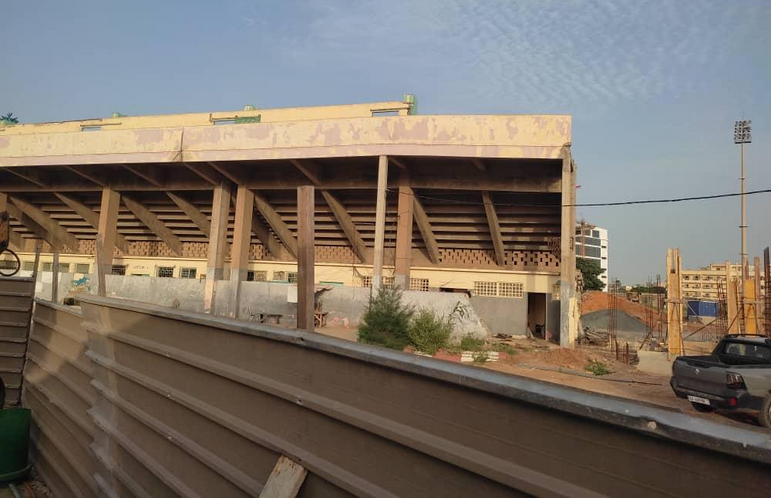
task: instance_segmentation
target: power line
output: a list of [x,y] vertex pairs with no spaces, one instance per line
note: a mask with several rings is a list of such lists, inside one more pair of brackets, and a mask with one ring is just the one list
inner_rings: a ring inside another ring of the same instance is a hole
[[[550,204],[546,203],[538,204],[506,203],[495,203],[495,207],[608,207],[647,204],[674,203],[693,201],[735,197],[743,195],[751,195],[767,193],[771,193],[771,189],[762,189],[760,190],[748,191],[744,193],[731,193],[688,197],[657,199],[625,201],[600,203],[557,204]],[[450,199],[423,195],[412,193],[413,197],[449,204],[460,204],[484,206],[486,203],[456,199]],[[387,192],[397,192],[396,190],[388,189]]]

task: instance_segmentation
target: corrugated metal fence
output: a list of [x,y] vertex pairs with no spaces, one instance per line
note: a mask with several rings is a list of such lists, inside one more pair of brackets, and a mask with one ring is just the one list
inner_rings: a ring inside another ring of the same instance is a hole
[[20,387],[24,362],[30,316],[32,309],[35,281],[31,278],[0,278],[0,375],[6,384],[6,404],[11,405],[18,404],[21,392]]
[[89,297],[83,303],[83,319],[64,307],[38,302],[29,356],[25,401],[35,412],[37,467],[60,496],[254,496],[260,493],[278,458],[284,454],[309,470],[299,494],[303,496],[506,496],[528,494],[543,496],[702,496],[707,495],[764,496],[771,485],[771,443],[766,433],[718,424],[643,405],[489,371],[371,347],[318,335],[229,320],[120,300]]

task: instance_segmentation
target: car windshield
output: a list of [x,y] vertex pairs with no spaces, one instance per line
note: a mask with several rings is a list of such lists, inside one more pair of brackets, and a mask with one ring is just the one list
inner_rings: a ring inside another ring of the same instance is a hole
[[757,344],[741,342],[726,342],[722,354],[750,360],[757,360],[760,362],[771,362],[771,349],[768,345],[762,344]]

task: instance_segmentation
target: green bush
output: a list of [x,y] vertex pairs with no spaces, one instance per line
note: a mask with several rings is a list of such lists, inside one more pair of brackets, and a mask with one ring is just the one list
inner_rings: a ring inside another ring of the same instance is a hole
[[480,351],[484,349],[485,343],[484,339],[479,339],[474,337],[469,334],[461,339],[460,346],[461,351]]
[[359,342],[378,345],[397,350],[403,350],[410,342],[409,333],[410,321],[414,312],[412,308],[403,304],[401,300],[403,294],[399,289],[382,286],[375,297],[370,299],[358,330],[358,338]]
[[492,351],[502,352],[511,355],[517,354],[518,351],[511,345],[501,342],[496,342],[491,345]]
[[433,310],[425,309],[420,309],[414,317],[410,325],[409,332],[409,339],[416,348],[419,351],[433,355],[439,349],[447,346],[453,327],[451,319],[443,316],[438,316]]
[[605,375],[613,373],[609,366],[602,362],[597,360],[590,359],[584,369],[588,371],[597,376]]

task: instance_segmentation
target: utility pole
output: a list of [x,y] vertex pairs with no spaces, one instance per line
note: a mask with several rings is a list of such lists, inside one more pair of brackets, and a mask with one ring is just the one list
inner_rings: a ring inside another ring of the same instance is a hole
[[741,234],[741,262],[741,285],[740,294],[742,302],[740,303],[742,314],[744,311],[745,289],[745,282],[749,277],[748,273],[747,260],[748,256],[747,249],[747,240],[746,233],[747,229],[746,212],[746,180],[744,150],[744,145],[751,143],[751,120],[741,120],[735,122],[735,128],[734,143],[740,145],[741,170],[740,182],[741,184],[741,222],[740,226]]

